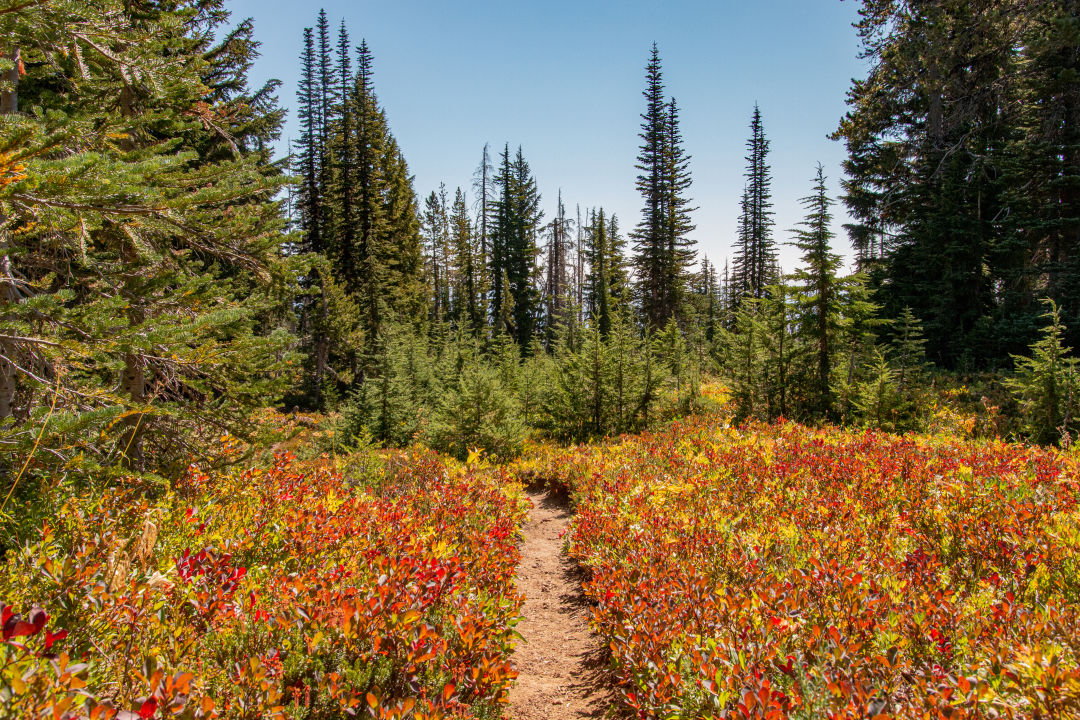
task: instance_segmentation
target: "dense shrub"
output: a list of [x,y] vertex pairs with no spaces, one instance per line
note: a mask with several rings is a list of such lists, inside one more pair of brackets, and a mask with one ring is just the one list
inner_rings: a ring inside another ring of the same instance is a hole
[[209,475],[193,469],[171,494],[151,503],[123,490],[75,499],[60,509],[34,542],[11,554],[0,576],[3,634],[0,644],[0,717],[185,718],[327,718],[366,713],[375,718],[489,717],[495,713],[515,673],[508,657],[521,602],[511,583],[518,556],[516,538],[525,508],[491,472],[448,465],[432,453],[417,453],[393,458],[379,487],[354,487],[327,469],[300,474],[283,455],[272,468]]
[[963,441],[949,435],[907,436],[808,428],[789,423],[728,428],[721,423],[692,419],[660,432],[548,454],[527,471],[569,489],[578,509],[570,539],[571,553],[591,571],[586,593],[596,603],[595,626],[610,650],[625,705],[642,718],[1076,717],[1080,712],[1080,471],[1076,454],[1003,443]]

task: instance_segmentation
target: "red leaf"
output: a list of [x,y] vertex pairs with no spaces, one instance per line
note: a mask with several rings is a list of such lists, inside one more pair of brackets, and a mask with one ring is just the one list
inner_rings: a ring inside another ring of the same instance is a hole
[[56,641],[64,639],[68,636],[68,630],[61,630],[55,633],[53,633],[46,628],[45,639],[45,650],[49,650]]
[[140,718],[145,718],[143,719],[151,718],[157,709],[157,700],[153,696],[144,701],[140,707],[138,714]]
[[33,636],[39,633],[44,627],[49,618],[48,614],[41,608],[35,606],[29,616],[28,620],[23,620],[16,616],[10,616],[4,624],[3,633],[5,640],[15,637],[26,636]]
[[35,606],[28,617],[33,626],[34,630],[34,634],[36,634],[42,630],[50,617],[42,608]]

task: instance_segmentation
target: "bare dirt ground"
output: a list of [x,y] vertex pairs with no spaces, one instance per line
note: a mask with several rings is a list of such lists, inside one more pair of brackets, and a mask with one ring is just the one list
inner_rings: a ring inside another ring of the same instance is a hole
[[542,490],[528,493],[534,507],[524,528],[525,539],[518,574],[518,589],[526,595],[523,611],[524,618],[516,627],[524,637],[513,655],[520,675],[510,694],[509,717],[515,720],[557,720],[565,718],[605,718],[614,700],[602,653],[588,626],[590,609],[581,591],[581,575],[574,563],[562,553],[563,539],[559,536],[567,528],[571,513],[565,500]]

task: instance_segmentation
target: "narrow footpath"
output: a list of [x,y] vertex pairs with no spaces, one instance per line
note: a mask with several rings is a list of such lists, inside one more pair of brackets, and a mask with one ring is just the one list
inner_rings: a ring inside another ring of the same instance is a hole
[[518,575],[518,589],[525,594],[523,618],[516,628],[525,638],[517,647],[514,657],[519,675],[510,693],[509,717],[513,720],[558,720],[566,718],[603,718],[613,700],[603,657],[588,626],[590,609],[581,591],[580,573],[573,562],[562,553],[563,540],[561,534],[567,529],[571,514],[566,500],[539,490],[528,495],[534,506],[524,527],[525,540]]

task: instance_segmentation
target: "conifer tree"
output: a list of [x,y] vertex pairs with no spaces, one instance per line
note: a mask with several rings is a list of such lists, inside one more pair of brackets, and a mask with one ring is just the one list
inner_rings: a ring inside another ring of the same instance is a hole
[[[191,9],[145,8],[136,13],[123,3],[33,3],[0,16],[0,32],[17,46],[21,67],[6,57],[2,63],[0,169],[0,315],[6,328],[0,352],[0,464],[9,467],[30,447],[21,438],[40,436],[33,473],[62,465],[68,478],[148,471],[171,472],[207,455],[222,433],[247,433],[247,412],[278,392],[287,337],[259,323],[270,302],[283,222],[274,197],[284,183],[264,152],[245,143],[276,133],[272,97],[233,117],[229,106],[239,98],[251,99],[242,67],[255,49],[215,45],[214,34],[228,18],[220,3],[208,2]],[[231,143],[211,136],[235,130],[244,141]],[[55,411],[46,423],[44,410],[55,400]]]
[[508,144],[503,152],[494,183],[499,192],[492,232],[492,275],[495,280],[493,299],[494,317],[501,322],[496,325],[496,332],[508,332],[524,351],[532,339],[537,315],[538,293],[536,286],[536,237],[543,212],[539,209],[540,197],[534,179],[520,147],[512,161]]
[[[325,11],[318,14],[315,30],[306,29],[299,98],[302,135],[298,146],[302,179],[298,209],[305,240],[300,246],[304,268],[298,302],[300,334],[310,359],[309,397],[320,407],[322,390],[330,381],[341,394],[376,370],[379,340],[388,321],[402,319],[415,325],[427,319],[427,295],[423,286],[424,262],[416,200],[408,168],[376,97],[373,80],[373,57],[365,41],[356,50],[356,69],[354,73],[347,27],[340,26],[334,55]],[[348,337],[350,345],[342,346],[334,340]]]
[[747,142],[746,171],[746,184],[741,205],[738,240],[732,272],[736,303],[740,302],[742,297],[764,298],[766,287],[776,280],[771,271],[776,258],[775,243],[772,235],[773,219],[771,192],[771,171],[766,159],[771,145],[765,136],[759,107],[755,105],[750,127],[751,135]]
[[355,79],[352,100],[355,105],[352,115],[356,125],[356,153],[355,194],[357,202],[356,215],[356,253],[357,271],[355,276],[344,279],[349,290],[358,296],[365,318],[365,329],[368,337],[373,339],[379,336],[386,302],[382,292],[387,273],[380,263],[380,244],[386,237],[386,220],[383,205],[385,182],[381,162],[387,150],[385,120],[379,108],[373,85],[373,57],[365,41],[361,41],[357,58],[358,71]]
[[890,358],[895,369],[896,388],[900,399],[899,413],[902,420],[910,421],[917,418],[921,396],[925,394],[924,386],[928,365],[925,358],[925,347],[926,341],[922,331],[922,325],[909,308],[905,308],[894,324],[892,340],[890,344]]
[[298,143],[298,154],[299,174],[302,179],[299,190],[297,206],[300,216],[299,224],[304,236],[303,246],[306,251],[317,253],[323,252],[322,227],[322,187],[320,183],[322,175],[320,164],[322,158],[320,150],[321,126],[320,116],[321,112],[317,81],[314,36],[311,27],[303,30],[303,51],[301,57],[301,71],[298,89],[298,118],[300,123],[301,133]]
[[329,302],[326,291],[332,279],[325,276],[330,268],[317,260],[326,251],[327,229],[323,184],[322,113],[314,37],[311,27],[303,30],[303,52],[301,58],[301,73],[298,92],[300,130],[297,160],[301,180],[297,195],[298,225],[301,233],[300,252],[316,258],[301,270],[299,291],[297,300],[298,334],[307,351],[310,380],[306,389],[316,407],[322,403],[321,394],[330,359],[330,325]]
[[632,236],[634,240],[634,259],[641,310],[645,323],[655,329],[666,327],[667,321],[681,312],[681,299],[685,293],[686,271],[693,260],[693,244],[686,235],[694,229],[688,216],[692,209],[685,194],[690,186],[689,159],[684,150],[678,124],[678,109],[675,100],[665,100],[661,63],[658,48],[654,42],[646,73],[646,111],[642,114],[641,143],[637,160],[637,188],[644,201],[641,218]]
[[450,225],[447,211],[445,185],[441,185],[438,193],[432,191],[425,201],[422,226],[427,248],[429,273],[433,294],[431,319],[437,325],[443,322],[449,314],[449,274],[445,260],[450,239]]
[[1023,4],[994,0],[976,3],[930,2],[883,3],[865,0],[858,27],[865,56],[872,60],[869,77],[855,82],[848,94],[850,110],[836,134],[848,147],[844,201],[855,220],[849,230],[880,297],[887,314],[894,317],[906,306],[925,322],[930,356],[953,367],[975,358],[1004,360],[1009,349],[1023,345],[1035,328],[1029,254],[1018,234],[1004,231],[1024,214],[1010,204],[1007,187],[1024,187],[1033,180],[1026,168],[1005,182],[1005,171],[1022,110],[1041,104],[1026,95],[1021,79],[1034,38],[1023,36],[1044,3]]
[[576,236],[574,258],[574,268],[575,302],[577,309],[577,323],[582,323],[584,319],[584,301],[585,279],[586,273],[585,268],[584,227],[580,204],[576,208]]
[[654,328],[662,328],[667,319],[665,288],[666,271],[665,264],[665,233],[667,226],[664,203],[668,196],[665,162],[666,151],[667,117],[661,62],[658,48],[654,42],[646,72],[646,88],[643,92],[647,106],[642,116],[640,137],[642,142],[637,160],[637,188],[644,201],[641,218],[633,234],[635,255],[634,260],[637,273],[642,314],[646,324]]
[[738,304],[732,313],[731,328],[725,332],[726,337],[723,345],[725,352],[723,364],[727,375],[731,378],[732,394],[735,402],[737,415],[744,418],[761,415],[763,404],[761,397],[763,386],[761,379],[762,354],[759,333],[758,304],[763,300],[748,297]]
[[604,208],[593,212],[586,233],[586,244],[589,273],[586,279],[586,300],[589,312],[602,338],[606,339],[611,331],[612,314],[610,288],[610,243]]
[[555,217],[548,226],[548,241],[546,255],[545,308],[546,328],[545,343],[549,348],[554,339],[554,329],[566,320],[566,311],[569,305],[567,268],[568,260],[570,222],[567,218],[560,189],[558,194]]
[[685,151],[679,124],[679,115],[676,101],[674,97],[668,102],[665,129],[664,161],[666,198],[664,202],[666,230],[665,235],[666,246],[665,250],[666,292],[670,315],[681,319],[686,290],[690,277],[690,268],[696,260],[695,242],[688,236],[695,228],[690,215],[696,208],[691,207],[688,193],[692,183],[690,172],[690,157]]
[[869,357],[866,380],[859,384],[855,404],[863,423],[869,427],[886,430],[896,430],[894,422],[897,416],[899,400],[896,385],[896,372],[879,348],[874,347]]
[[[759,300],[760,309],[757,319],[759,324],[758,333],[762,344],[765,388],[764,393],[768,418],[789,417],[793,366],[798,350],[792,335],[792,307],[788,297],[789,289],[782,281],[767,287],[764,297]],[[783,277],[778,270],[774,276]]]
[[650,352],[627,312],[618,311],[613,314],[607,345],[609,354],[609,403],[610,431],[614,433],[630,432],[640,427],[642,404],[647,401],[645,397],[645,356]]
[[327,15],[324,9],[320,9],[316,23],[317,59],[316,70],[319,126],[320,183],[325,190],[331,187],[334,165],[332,157],[331,134],[336,118],[338,108],[333,57],[333,47]]
[[[1080,345],[1080,3],[1076,0],[1052,0],[1038,4],[1022,40],[1029,61],[1024,77],[1025,102],[1018,114],[1019,136],[1011,163],[1005,171],[1012,216],[1006,226],[1034,267],[1020,274],[1026,297],[1020,297],[1021,307],[1009,307],[1008,311],[1035,315],[1037,295],[1055,299],[1070,345]],[[1031,283],[1032,275],[1040,280]]]
[[1048,310],[1044,317],[1047,323],[1042,332],[1042,337],[1031,345],[1030,357],[1016,356],[1017,375],[1008,384],[1022,405],[1025,429],[1032,441],[1048,444],[1055,443],[1080,430],[1080,360],[1072,355],[1072,349],[1065,344],[1066,329],[1061,320],[1061,313],[1055,302],[1049,299],[1045,301]]
[[880,307],[872,300],[873,294],[865,274],[858,273],[842,278],[837,287],[842,317],[838,338],[840,349],[838,360],[833,374],[832,391],[835,410],[843,424],[857,419],[858,403],[860,388],[880,352],[877,346],[878,332],[884,322],[880,317]]
[[807,212],[806,218],[795,232],[795,240],[792,244],[801,251],[801,265],[794,275],[798,315],[797,324],[800,342],[808,348],[810,355],[808,393],[811,413],[828,415],[832,410],[831,381],[836,339],[841,319],[837,285],[841,259],[832,249],[831,212],[832,201],[828,195],[823,166],[818,164],[812,193],[801,200]]
[[509,290],[507,277],[508,251],[506,247],[512,221],[512,181],[509,146],[507,142],[501,155],[499,166],[493,178],[493,184],[498,194],[494,202],[490,262],[490,273],[492,280],[492,294],[491,298],[493,331],[496,336],[508,331],[504,307]]
[[492,216],[495,205],[494,200],[494,170],[489,153],[489,145],[485,143],[480,164],[474,173],[473,185],[476,196],[476,232],[478,244],[476,283],[480,304],[481,317],[488,323],[489,293],[493,287],[489,271],[491,259],[490,255]]
[[459,187],[456,192],[449,221],[456,273],[456,280],[453,291],[454,303],[453,316],[458,323],[476,333],[482,329],[484,320],[480,295],[480,284],[478,274],[481,259],[474,241],[473,228],[469,216],[464,192]]
[[626,253],[626,239],[620,232],[618,216],[613,213],[608,220],[607,235],[607,284],[612,312],[623,314],[629,313],[631,309],[632,291],[630,284],[630,275]]
[[482,450],[489,456],[498,459],[512,458],[519,453],[525,437],[525,426],[510,388],[506,386],[498,371],[484,356],[472,355],[467,360],[456,381],[440,402],[433,434],[433,446],[464,460],[473,450]]
[[416,325],[426,314],[426,294],[423,282],[423,257],[419,225],[419,209],[411,175],[405,158],[395,138],[390,134],[383,115],[384,148],[379,167],[383,177],[383,234],[379,238],[375,260],[383,279],[379,292],[393,318]]
[[339,29],[337,51],[337,64],[335,80],[338,86],[339,107],[336,112],[338,122],[333,150],[336,174],[334,190],[334,199],[337,211],[334,231],[338,265],[342,277],[355,281],[356,276],[355,253],[355,228],[356,224],[353,173],[355,169],[354,153],[355,149],[353,107],[351,96],[353,77],[351,66],[352,49],[347,29],[343,20]]

